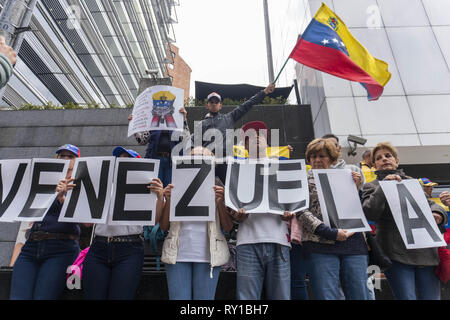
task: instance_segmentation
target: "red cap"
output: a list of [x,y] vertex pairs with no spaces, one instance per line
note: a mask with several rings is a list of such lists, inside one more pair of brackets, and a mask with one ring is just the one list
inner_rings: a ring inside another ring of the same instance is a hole
[[259,130],[266,130],[267,136],[267,140],[269,140],[269,131],[267,126],[264,122],[260,121],[250,121],[252,122],[248,122],[242,126],[242,129],[244,133],[248,130],[250,129],[254,129],[255,131],[259,132]]

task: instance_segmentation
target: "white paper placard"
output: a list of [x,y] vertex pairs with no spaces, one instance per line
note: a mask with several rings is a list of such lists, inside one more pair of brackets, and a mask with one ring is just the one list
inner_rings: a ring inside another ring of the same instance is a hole
[[309,197],[305,163],[304,160],[286,160],[260,159],[256,160],[250,159],[244,160],[229,160],[228,164],[225,191],[225,201],[226,205],[236,211],[241,208],[245,209],[247,213],[272,213],[281,215],[286,211],[297,212],[309,206]]
[[137,97],[132,111],[133,119],[129,122],[128,133],[128,137],[138,132],[158,130],[183,131],[183,116],[179,111],[184,105],[184,90],[169,86],[158,85],[148,88]]
[[60,180],[65,179],[70,160],[56,159],[47,159],[33,158],[31,166],[31,175],[30,182],[26,187],[26,192],[18,195],[17,203],[22,203],[23,207],[17,211],[17,216],[13,218],[16,221],[42,221],[45,215],[57,196],[56,187]]
[[357,188],[352,178],[350,169],[313,169],[313,175],[317,190],[323,221],[328,227],[340,229],[344,229],[350,232],[359,232],[372,231],[365,216],[362,207]]
[[24,203],[20,199],[25,199],[28,195],[31,182],[31,159],[22,160],[20,159],[16,159],[12,160],[0,160],[0,222],[13,222],[18,213],[22,210]]
[[111,194],[114,166],[116,157],[92,157],[76,158],[71,178],[77,179],[72,183],[77,185],[73,190],[69,190],[66,196],[59,218],[58,222],[91,223],[105,223],[109,209],[111,198]]
[[215,182],[214,157],[204,156],[194,156],[192,157],[172,157],[172,183],[174,187],[171,192],[170,213],[170,221],[215,221],[215,194],[213,189]]
[[159,160],[149,159],[121,158],[117,158],[114,173],[114,181],[112,197],[108,221],[108,225],[134,225],[151,226],[155,225],[156,209],[156,205],[157,199],[156,195],[147,188],[152,179],[158,177],[159,165]]
[[417,179],[407,179],[400,182],[396,181],[380,181],[380,185],[385,195],[398,229],[401,235],[407,249],[416,249],[425,248],[446,246],[446,244],[432,214],[431,210],[423,190]]

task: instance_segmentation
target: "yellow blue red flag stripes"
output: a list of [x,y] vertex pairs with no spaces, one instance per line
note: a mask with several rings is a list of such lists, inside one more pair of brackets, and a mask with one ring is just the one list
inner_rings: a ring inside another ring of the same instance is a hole
[[[286,160],[290,158],[290,152],[288,146],[280,146],[278,147],[267,147],[266,150],[266,154],[268,158],[277,158],[281,160]],[[235,146],[237,145],[233,146],[234,154],[234,158],[237,159],[244,159],[248,158],[248,152],[245,148],[244,146]]]
[[374,58],[352,35],[342,20],[331,10],[323,3],[292,51],[289,57],[309,67],[352,81],[360,82],[367,91],[369,100],[377,100],[381,95],[391,76],[386,62]]

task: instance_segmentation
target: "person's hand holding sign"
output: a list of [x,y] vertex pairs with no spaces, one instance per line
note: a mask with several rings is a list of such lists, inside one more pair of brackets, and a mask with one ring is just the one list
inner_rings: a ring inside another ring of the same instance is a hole
[[345,241],[355,233],[353,232],[349,232],[346,230],[342,229],[338,229],[338,233],[336,239],[338,241]]
[[387,181],[391,180],[389,181],[395,180],[399,182],[403,181],[402,180],[402,179],[399,175],[395,174],[392,174],[388,175],[382,180]]
[[450,196],[448,192],[447,191],[443,191],[445,192],[442,192],[439,196],[440,199],[443,204],[447,206],[450,206]]
[[68,179],[64,179],[60,180],[56,188],[58,202],[63,203],[65,199],[65,196],[68,191],[73,189],[76,185],[71,183],[72,182],[76,179],[75,178],[72,178]]
[[238,222],[242,222],[246,220],[248,218],[248,214],[247,214],[245,209],[241,208],[237,210],[239,211],[235,211],[233,210],[231,211],[231,215],[234,220]]
[[163,195],[164,197],[163,191],[164,193],[163,185],[160,179],[156,178],[153,178],[147,187],[151,192],[155,193],[157,197],[159,200],[163,200]]
[[182,109],[181,107],[179,111],[182,115],[183,114],[184,121],[187,121],[187,112],[185,108],[183,106]]
[[215,193],[215,198],[216,204],[220,204],[224,203],[224,187],[215,185],[217,186],[212,187]]
[[281,218],[284,221],[289,221],[293,218],[295,217],[295,213],[292,213],[288,211],[284,211],[283,217],[282,215]]
[[171,195],[171,189],[175,186],[172,184],[170,184],[166,186],[163,191],[163,194],[166,201],[170,201]]

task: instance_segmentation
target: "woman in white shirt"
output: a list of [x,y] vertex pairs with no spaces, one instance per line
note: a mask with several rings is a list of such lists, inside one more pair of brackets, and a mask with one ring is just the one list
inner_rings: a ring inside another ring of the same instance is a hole
[[[83,276],[84,298],[90,300],[116,300],[133,299],[140,282],[144,257],[144,244],[142,234],[142,226],[128,226],[126,225],[114,226],[107,224],[96,224],[95,233],[95,237],[83,264]],[[148,188],[157,195],[157,202],[156,221],[158,221],[164,206],[162,183],[157,177],[150,182]],[[121,147],[116,147],[112,154],[117,157],[127,157],[140,158],[139,154],[132,150],[128,150]]]
[[[215,196],[216,206],[216,220],[209,222],[169,222],[171,189],[177,186],[170,184],[163,190],[166,203],[160,222],[160,226],[163,231],[170,230],[164,242],[161,260],[165,265],[170,300],[213,300],[214,298],[220,272],[220,266],[228,262],[230,256],[227,243],[221,229],[229,233],[233,225],[224,202],[224,188],[220,180],[216,178],[216,185],[209,196]],[[212,155],[208,149],[200,147],[193,150],[192,155]]]

